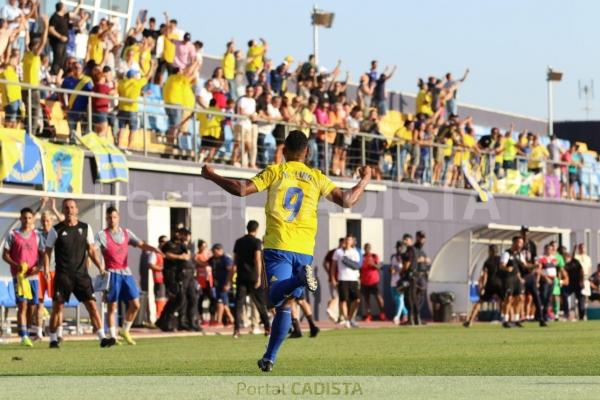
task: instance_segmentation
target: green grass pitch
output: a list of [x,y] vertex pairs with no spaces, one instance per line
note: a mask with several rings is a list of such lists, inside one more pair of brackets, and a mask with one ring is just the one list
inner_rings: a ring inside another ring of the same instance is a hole
[[[522,376],[559,375],[600,375],[600,363],[596,362],[600,356],[600,322],[565,323],[552,323],[549,328],[542,329],[535,324],[528,324],[522,329],[504,329],[497,325],[480,324],[468,329],[458,325],[442,325],[407,328],[351,329],[321,332],[317,339],[304,338],[288,340],[283,344],[273,375],[320,376],[343,375],[426,375],[463,376],[499,375]],[[261,374],[255,363],[265,350],[266,337],[245,335],[236,341],[229,335],[174,338],[140,339],[136,347],[124,345],[102,350],[95,341],[76,341],[67,337],[60,350],[49,350],[47,342],[39,343],[32,349],[21,348],[16,344],[0,346],[0,376],[41,375],[180,375],[231,375],[244,376]]]

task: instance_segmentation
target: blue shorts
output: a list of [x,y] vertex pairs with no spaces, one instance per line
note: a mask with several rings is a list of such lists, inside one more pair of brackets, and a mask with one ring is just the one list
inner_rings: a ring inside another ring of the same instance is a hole
[[33,298],[31,299],[26,299],[22,296],[18,296],[17,291],[17,279],[14,277],[13,281],[16,304],[17,303],[27,302],[28,304],[35,305],[39,304],[39,297],[38,293],[39,289],[39,279],[30,280],[26,280],[30,283],[31,291]]
[[109,122],[108,121],[108,113],[104,112],[94,112],[92,118],[92,122],[96,124],[105,123]]
[[4,107],[5,115],[5,119],[8,121],[13,122],[17,121],[20,112],[21,100],[16,100],[16,101],[9,103]]
[[218,286],[214,289],[216,289],[216,296],[217,302],[225,305],[229,305],[229,292],[224,290],[224,286]]
[[124,127],[128,125],[131,132],[137,131],[139,127],[138,118],[138,113],[136,112],[123,111],[119,110],[117,116],[119,129],[123,129]]
[[179,124],[181,121],[183,117],[183,111],[180,109],[169,108],[165,108],[166,114],[167,114],[169,127],[172,127]]
[[[275,282],[287,279],[300,273],[302,268],[307,265],[312,264],[313,256],[288,251],[271,249],[265,249],[263,255],[268,284],[270,288]],[[296,289],[291,293],[287,294],[287,298],[293,298],[300,299],[304,294],[304,286]],[[276,307],[282,304],[274,304]]]
[[132,275],[125,275],[117,273],[110,273],[108,291],[107,298],[107,302],[111,303],[121,301],[127,301],[134,300],[139,298],[139,291],[135,280]]

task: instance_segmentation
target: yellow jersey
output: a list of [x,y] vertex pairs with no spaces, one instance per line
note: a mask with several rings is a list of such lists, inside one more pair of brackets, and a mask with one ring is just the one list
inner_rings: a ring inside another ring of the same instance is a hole
[[33,85],[39,85],[40,83],[41,57],[33,52],[28,50],[23,57],[23,82]]
[[188,77],[181,73],[169,75],[163,87],[163,99],[166,104],[172,104],[185,105],[189,103],[188,97],[190,96],[188,92],[192,92],[192,99],[193,97],[193,93],[191,81]]
[[223,74],[225,79],[229,80],[233,80],[235,76],[235,58],[233,53],[226,53],[223,58],[222,61]]
[[170,64],[172,64],[175,58],[176,50],[176,46],[173,40],[175,40],[179,37],[174,33],[167,35],[162,35],[164,38],[163,56],[163,60]]
[[337,186],[319,170],[311,168],[300,162],[285,162],[280,164],[268,166],[251,180],[259,191],[269,190],[265,207],[266,219],[266,233],[264,239],[264,248],[287,251],[313,256],[318,222],[317,213],[318,203],[321,197],[329,195]]
[[[224,118],[223,116],[204,113],[197,113],[197,119],[200,124],[200,132],[202,137],[210,137],[215,139],[219,139],[221,135],[221,124]],[[216,107],[210,107],[207,111],[221,111]]]
[[119,97],[120,97],[132,100],[131,102],[125,101],[126,100],[119,101],[119,110],[129,112],[137,112],[139,109],[139,105],[137,101],[141,95],[143,87],[148,83],[147,78],[132,78],[130,79],[124,79],[119,81],[118,89]]
[[[18,85],[10,84],[1,84],[2,94],[2,98],[3,106],[7,106],[9,104],[21,99],[21,89]],[[19,79],[18,75],[15,69],[12,65],[8,65],[5,69],[3,73],[0,74],[0,78],[10,82],[14,82],[18,83]]]
[[246,70],[250,72],[256,72],[262,69],[264,63],[263,58],[265,51],[264,45],[254,45],[248,50],[247,57],[250,61],[247,63]]
[[463,137],[463,145],[465,148],[463,151],[463,161],[470,161],[471,157],[471,153],[476,146],[476,139],[472,135],[466,134]]
[[88,60],[94,60],[97,65],[101,64],[103,60],[104,56],[104,41],[99,35],[95,34],[91,34],[88,39]]

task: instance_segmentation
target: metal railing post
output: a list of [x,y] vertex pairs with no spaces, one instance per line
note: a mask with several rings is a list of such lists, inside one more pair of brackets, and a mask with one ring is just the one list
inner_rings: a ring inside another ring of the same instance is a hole
[[143,151],[145,158],[148,154],[147,139],[147,113],[146,106],[147,104],[145,100],[145,97],[142,97],[142,125],[141,123],[143,138]]
[[366,138],[365,136],[361,136],[361,165],[366,165]]
[[324,159],[323,157],[324,163],[324,171],[323,171],[325,175],[329,176],[330,169],[329,166],[329,144],[327,140],[327,136],[325,134],[324,141]]
[[28,121],[27,119],[28,127],[28,133],[32,135],[36,135],[34,134],[36,133],[32,132],[33,126],[32,103],[32,90],[31,88],[27,88],[27,107]]
[[92,119],[93,112],[92,109],[92,97],[88,96],[87,107],[88,111],[87,120],[87,132],[84,132],[83,125],[83,123],[81,123],[81,136],[83,136],[93,130]]
[[192,114],[191,129],[193,137],[192,138],[192,142],[194,158],[195,162],[199,162],[200,157],[199,156],[200,152],[198,148],[199,147],[196,120],[196,115],[195,111],[192,111]]
[[396,178],[397,182],[401,182],[402,180],[401,167],[402,169],[401,154],[401,146],[400,142],[396,142]]

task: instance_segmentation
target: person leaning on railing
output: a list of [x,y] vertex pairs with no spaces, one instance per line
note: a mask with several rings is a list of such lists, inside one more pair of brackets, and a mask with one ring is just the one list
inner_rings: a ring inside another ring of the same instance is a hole
[[19,78],[17,73],[17,69],[19,65],[19,53],[17,49],[12,49],[9,56],[7,64],[3,65],[0,74],[0,79],[10,82],[14,82],[16,84],[4,83],[0,86],[2,94],[2,103],[4,106],[4,126],[8,128],[16,128],[18,125],[18,120],[21,108],[22,102],[21,90],[19,84]]
[[[117,146],[126,152],[132,147],[132,140],[139,127],[139,119],[138,115],[139,105],[138,100],[142,94],[142,90],[157,68],[156,62],[154,62],[150,70],[143,76],[140,76],[139,71],[133,70],[128,71],[125,79],[120,80],[118,86],[119,97],[123,98],[119,101],[118,121],[119,131]],[[125,135],[125,127],[129,127],[129,133],[127,137]],[[129,101],[123,100],[128,98]]]
[[77,124],[81,122],[81,133],[87,133],[89,128],[87,127],[88,96],[82,92],[91,92],[93,89],[93,84],[91,78],[83,74],[83,64],[76,62],[70,68],[65,78],[62,83],[62,88],[73,90],[80,93],[72,93],[68,96],[67,105],[67,119],[69,126],[69,140],[70,144],[76,144],[76,136]]
[[[49,24],[48,18],[45,14],[43,17],[43,31],[40,37],[35,37],[30,40],[29,49],[25,54],[23,60],[23,82],[33,86],[40,86],[41,55],[45,46],[47,41]],[[22,96],[25,104],[28,108],[31,101],[32,124],[30,133],[36,135],[39,130],[39,119],[41,115],[41,103],[40,89],[22,89]],[[32,98],[29,100],[29,92]]]

